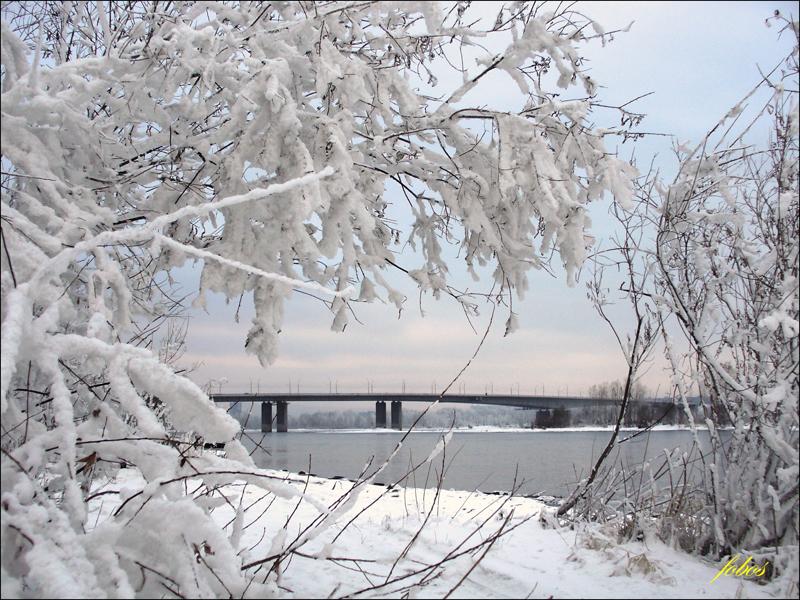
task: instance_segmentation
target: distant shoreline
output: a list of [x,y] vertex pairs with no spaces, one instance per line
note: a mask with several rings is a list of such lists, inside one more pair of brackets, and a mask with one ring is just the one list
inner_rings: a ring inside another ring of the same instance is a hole
[[[614,430],[614,426],[595,426],[537,429],[514,427],[486,426],[457,427],[452,429],[456,433],[556,433],[585,432],[610,432]],[[381,434],[400,434],[409,430],[396,430],[388,428],[343,428],[339,429],[301,428],[293,429],[289,427],[289,433],[362,434],[376,433]],[[649,430],[654,432],[667,431],[692,431],[691,427],[678,425],[658,425]],[[449,428],[432,428],[416,427],[413,432],[420,433],[446,433]],[[619,431],[632,432],[646,431],[646,429],[634,427],[621,427]],[[259,429],[246,429],[247,432],[261,433]],[[697,430],[708,431],[707,427],[698,425]]]

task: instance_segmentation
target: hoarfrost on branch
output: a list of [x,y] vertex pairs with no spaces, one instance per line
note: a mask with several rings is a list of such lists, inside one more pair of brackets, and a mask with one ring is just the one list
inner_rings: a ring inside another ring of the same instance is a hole
[[[406,269],[423,290],[469,299],[451,289],[441,241],[457,240],[468,267],[489,265],[501,293],[525,292],[527,270],[546,264],[555,249],[572,281],[585,256],[586,204],[610,191],[625,205],[631,199],[633,169],[606,151],[602,139],[612,131],[590,129],[588,122],[596,85],[582,70],[577,45],[585,40],[580,15],[555,4],[553,9],[523,2],[501,8],[492,27],[473,24],[466,4],[302,2],[276,3],[76,3],[44,2],[4,4],[2,28],[2,577],[4,593],[46,596],[212,596],[268,593],[246,571],[238,534],[221,530],[208,515],[206,496],[226,481],[244,480],[283,497],[296,492],[255,469],[237,438],[238,423],[213,406],[204,391],[161,359],[156,332],[182,312],[169,272],[189,261],[203,260],[198,305],[209,291],[234,299],[252,292],[256,314],[244,347],[265,365],[275,360],[284,304],[294,289],[321,294],[333,313],[333,329],[345,329],[351,302],[385,297],[399,309],[405,297],[388,283],[385,270],[395,268],[393,245],[406,240],[416,247],[422,263]],[[135,466],[144,476],[143,488],[121,490],[119,508],[94,523],[87,518],[95,483],[112,476],[122,466]],[[507,73],[528,96],[515,113],[466,104],[491,71]],[[461,83],[440,93],[432,67],[496,41],[511,38],[504,51],[461,66]],[[403,232],[388,213],[407,204],[413,226]],[[227,459],[202,451],[202,442],[226,442]],[[552,68],[557,91],[573,98],[566,102],[548,89]]]

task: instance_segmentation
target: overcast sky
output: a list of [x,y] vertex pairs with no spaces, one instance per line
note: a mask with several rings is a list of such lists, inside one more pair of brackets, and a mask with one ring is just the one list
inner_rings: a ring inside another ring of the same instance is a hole
[[[295,294],[288,306],[277,363],[265,369],[242,349],[252,316],[251,305],[243,305],[239,323],[234,323],[234,306],[225,306],[223,298],[210,298],[208,313],[193,311],[183,365],[200,364],[191,376],[201,386],[211,379],[227,378],[223,391],[248,391],[251,385],[263,391],[288,391],[290,386],[301,391],[367,391],[368,380],[375,391],[429,391],[442,389],[471,357],[489,320],[490,306],[485,306],[472,331],[456,301],[423,296],[421,306],[413,285],[407,282],[402,289],[410,297],[400,319],[392,305],[358,305],[357,314],[363,325],[352,320],[343,334],[330,332],[331,315],[320,302]],[[591,2],[582,5],[583,12],[603,25],[606,31],[624,27],[633,20],[633,27],[603,48],[598,41],[586,49],[592,77],[603,86],[600,96],[605,103],[617,105],[647,92],[655,92],[635,105],[636,110],[647,114],[643,130],[674,133],[682,141],[697,140],[759,80],[758,68],[769,70],[791,49],[789,35],[777,41],[777,27],[767,28],[763,22],[776,8],[787,14],[797,12],[794,2],[642,2]],[[584,283],[568,288],[561,273],[556,279],[543,272],[530,272],[531,289],[523,303],[515,303],[521,328],[510,337],[502,337],[507,312],[499,308],[486,343],[456,388],[472,392],[571,393],[584,393],[591,384],[623,378],[626,364],[609,328],[599,320],[586,297]],[[670,138],[654,137],[637,144],[636,155],[641,164],[657,154],[657,163],[668,172],[672,167]],[[596,203],[592,210],[595,236],[609,236],[608,203]],[[668,379],[659,360],[642,379],[649,387],[665,392]],[[508,78],[490,82],[493,98],[501,100],[520,94]],[[628,158],[633,148],[630,143],[618,147],[621,155]],[[194,278],[186,276],[188,287]]]

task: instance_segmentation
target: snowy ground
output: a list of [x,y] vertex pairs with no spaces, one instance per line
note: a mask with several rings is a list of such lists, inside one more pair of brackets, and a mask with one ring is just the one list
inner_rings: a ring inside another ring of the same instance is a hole
[[[351,507],[288,560],[283,560],[274,592],[281,597],[400,597],[411,588],[410,597],[444,597],[473,569],[451,596],[501,598],[594,597],[598,598],[777,597],[777,587],[726,577],[710,582],[721,565],[708,563],[655,541],[616,544],[595,526],[575,530],[553,528],[539,520],[554,510],[533,499],[444,490],[437,498],[434,490],[409,489],[366,486]],[[320,506],[333,504],[353,483],[347,480],[333,480],[265,470],[301,491],[305,488],[310,501],[279,498],[251,485],[230,486],[225,493],[234,505],[247,506],[240,543],[245,563],[266,557],[289,545],[319,513]],[[92,502],[93,517],[103,518],[117,505],[116,494],[105,495]],[[505,532],[476,566],[486,547],[458,556],[438,567],[430,566],[490,539],[502,528]],[[213,510],[214,519],[231,531],[235,511],[226,504]],[[130,468],[102,489],[124,488],[138,475]],[[259,580],[267,573],[262,566]],[[375,502],[365,513],[360,510]],[[406,548],[407,554],[395,564]],[[418,531],[418,538],[407,548]]]

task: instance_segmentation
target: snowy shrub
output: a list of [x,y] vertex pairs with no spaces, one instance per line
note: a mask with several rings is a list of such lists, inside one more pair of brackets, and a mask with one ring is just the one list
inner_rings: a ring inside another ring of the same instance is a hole
[[[749,122],[737,129],[734,125],[747,100],[738,103],[695,150],[680,153],[680,172],[670,186],[659,187],[646,199],[654,201],[660,211],[655,262],[659,307],[674,314],[691,346],[700,388],[712,402],[705,421],[710,429],[713,451],[706,468],[709,509],[714,521],[707,540],[720,550],[788,546],[798,547],[798,407],[800,348],[797,325],[800,311],[798,260],[800,249],[800,211],[798,199],[798,45],[793,53],[755,88],[768,88],[773,97]],[[716,428],[731,422],[733,428],[731,439],[724,442]],[[799,39],[798,22],[785,22],[785,33]],[[668,344],[668,354],[676,361],[675,344]],[[679,386],[679,396],[686,396],[686,384]]]
[[[770,90],[771,100],[750,120],[737,124],[748,98],[737,104],[694,150],[680,151],[680,171],[671,184],[643,188],[643,200],[659,213],[654,260],[656,303],[663,314],[674,315],[691,348],[685,361],[679,360],[676,342],[667,336],[667,353],[676,374],[693,373],[677,380],[676,393],[685,407],[689,388],[697,385],[709,403],[704,425],[709,427],[712,449],[704,464],[706,503],[703,513],[708,516],[708,528],[697,544],[722,554],[740,550],[775,549],[770,563],[797,576],[798,510],[800,506],[798,446],[798,394],[800,390],[800,272],[800,211],[798,197],[798,45],[792,54],[755,88]],[[781,20],[787,34],[800,41],[799,23]],[[722,437],[717,428],[732,424],[730,440]]]
[[[436,3],[243,2],[12,2],[3,4],[2,41],[2,569],[3,594],[51,597],[260,595],[276,591],[253,581],[243,563],[236,525],[225,531],[208,516],[212,499],[236,505],[236,497],[217,496],[218,486],[239,479],[285,497],[296,491],[256,470],[237,438],[238,426],[192,381],[175,373],[156,350],[160,327],[181,312],[169,271],[190,261],[203,261],[198,306],[209,291],[234,299],[252,292],[256,314],[244,347],[266,365],[275,359],[285,300],[297,289],[321,296],[331,307],[334,330],[345,330],[350,301],[384,298],[400,309],[405,298],[388,283],[387,269],[403,269],[425,292],[453,294],[474,311],[467,297],[450,288],[441,242],[458,241],[468,268],[490,266],[499,293],[525,292],[527,269],[544,265],[555,250],[572,281],[585,256],[586,204],[610,190],[624,206],[632,201],[631,167],[605,151],[603,138],[615,132],[588,128],[596,84],[582,71],[577,47],[586,21],[560,4],[513,3],[485,27],[470,20],[467,2],[440,8]],[[475,108],[466,99],[497,72],[513,77],[528,101],[514,112]],[[434,75],[451,47],[479,61],[464,65],[462,80],[441,92]],[[138,488],[96,491],[123,466],[134,466],[144,479]],[[422,263],[407,270],[394,262],[393,245],[410,241]],[[318,526],[328,526],[351,505],[344,501],[334,512],[321,505]],[[312,534],[290,543],[280,536],[271,543],[278,556],[302,545]],[[227,459],[201,451],[204,442],[225,442]],[[781,335],[791,324],[781,312],[769,316]],[[408,205],[411,228],[402,227],[394,213]],[[116,508],[110,512],[89,508],[114,495]],[[481,47],[501,43],[503,52],[486,56]],[[566,88],[575,101],[558,100]],[[278,573],[268,569],[267,586]]]
[[[800,390],[800,244],[798,72],[800,25],[777,14],[771,20],[796,42],[792,53],[771,71],[695,146],[678,145],[678,173],[671,183],[652,174],[637,181],[637,198],[631,211],[620,217],[624,241],[617,250],[627,271],[623,288],[635,310],[636,323],[651,328],[653,341],[658,334],[672,372],[673,393],[695,433],[698,426],[707,427],[711,444],[703,446],[697,436],[691,452],[666,453],[659,465],[645,464],[626,471],[618,466],[594,467],[591,480],[576,491],[567,507],[593,519],[615,519],[622,535],[639,535],[658,519],[659,534],[688,550],[720,557],[740,552],[766,559],[783,578],[788,596],[797,595],[800,488],[798,397]],[[626,345],[620,342],[630,365],[629,382],[633,382],[645,363],[638,328]],[[687,399],[699,392],[704,401],[704,420],[696,422]],[[605,305],[601,285],[589,284],[593,299],[602,312]],[[766,96],[766,102],[748,110],[748,104]]]

